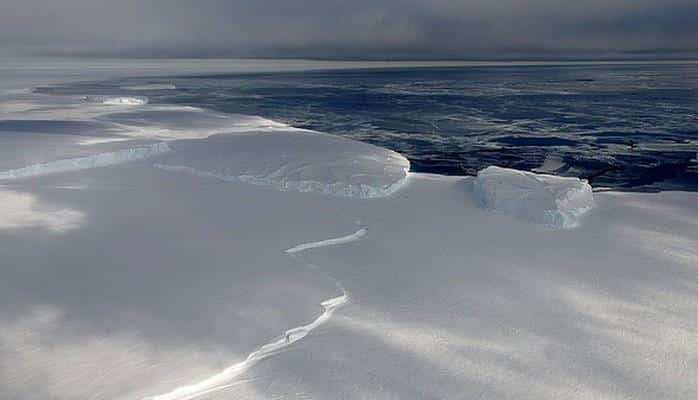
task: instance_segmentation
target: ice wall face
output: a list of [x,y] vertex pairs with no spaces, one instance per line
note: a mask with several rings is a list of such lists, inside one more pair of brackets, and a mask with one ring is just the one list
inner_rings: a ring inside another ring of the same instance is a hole
[[144,96],[137,96],[139,97],[131,96],[87,96],[84,101],[90,102],[99,103],[107,105],[116,105],[131,106],[144,105],[148,103],[148,98]]
[[19,179],[51,174],[69,172],[117,165],[125,163],[144,159],[167,153],[170,149],[167,143],[161,142],[142,147],[124,149],[112,152],[100,153],[85,157],[66,159],[31,165],[26,167],[4,171],[0,171],[0,181]]
[[577,227],[580,222],[580,218],[594,206],[594,200],[591,186],[584,180],[532,173],[499,167],[491,166],[479,172],[474,181],[473,187],[475,196],[483,208],[499,213],[510,215],[520,219],[547,226],[554,229],[569,229]]
[[303,132],[297,130],[230,135],[220,135],[198,140],[172,142],[173,153],[159,160],[156,167],[166,170],[229,181],[271,186],[282,191],[312,192],[345,197],[370,198],[385,197],[401,187],[408,176],[409,160],[390,150],[334,136],[308,131]]

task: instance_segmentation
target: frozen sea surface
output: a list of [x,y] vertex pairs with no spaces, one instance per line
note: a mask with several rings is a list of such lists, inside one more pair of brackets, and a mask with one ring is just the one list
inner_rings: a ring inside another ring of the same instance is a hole
[[[477,65],[422,68],[385,68],[246,74],[233,73],[161,78],[138,78],[42,88],[47,93],[77,94],[106,92],[121,96],[149,95],[152,101],[196,106],[228,113],[258,115],[296,127],[331,133],[386,147],[405,155],[411,161],[413,171],[455,175],[473,175],[490,164],[525,170],[540,168],[549,159],[560,160],[554,174],[588,179],[595,186],[648,191],[666,189],[696,190],[698,186],[698,165],[691,160],[698,149],[698,63],[673,63],[615,64],[570,63]],[[152,87],[148,90],[132,90],[133,87]]]
[[[407,160],[388,149],[298,128],[268,118],[220,113],[201,107],[152,101],[142,104],[87,102],[84,96],[123,96],[108,89],[56,96],[16,89],[21,85],[118,78],[126,71],[139,77],[154,69],[168,79],[121,85],[152,99],[150,91],[180,90],[173,76],[196,72],[191,63],[131,61],[111,70],[84,61],[4,70],[0,106],[0,171],[39,171],[43,173],[6,174],[0,184],[0,398],[21,400],[364,399],[698,399],[698,286],[698,193],[685,191],[646,193],[604,191],[591,194],[585,181],[497,168],[484,169],[478,178],[406,172]],[[383,197],[339,196],[321,190],[291,191],[276,182],[299,182],[308,177],[323,184],[397,186]],[[575,225],[563,230],[551,230],[540,217],[549,211],[575,216]],[[224,177],[247,174],[274,178],[262,185]],[[541,168],[546,172],[558,171],[559,160],[552,156]]]

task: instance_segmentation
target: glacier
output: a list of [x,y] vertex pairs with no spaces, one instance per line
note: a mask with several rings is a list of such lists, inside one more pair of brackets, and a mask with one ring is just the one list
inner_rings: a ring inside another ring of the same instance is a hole
[[543,225],[555,229],[571,229],[579,226],[581,218],[594,207],[594,198],[591,186],[585,180],[547,175],[492,166],[478,172],[473,184],[474,193],[482,206],[487,209],[498,213],[510,215],[520,219]]

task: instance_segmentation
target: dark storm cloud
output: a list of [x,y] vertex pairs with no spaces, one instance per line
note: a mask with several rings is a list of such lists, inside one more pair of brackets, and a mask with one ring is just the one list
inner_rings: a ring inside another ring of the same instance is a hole
[[119,56],[246,56],[344,58],[501,58],[616,57],[659,54],[698,55],[698,3],[694,0],[589,0],[569,1],[555,0],[325,0],[198,0],[3,0],[0,6],[0,47],[7,52]]

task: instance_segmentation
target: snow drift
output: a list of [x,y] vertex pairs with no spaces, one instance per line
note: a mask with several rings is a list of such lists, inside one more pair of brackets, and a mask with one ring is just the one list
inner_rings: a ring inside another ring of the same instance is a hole
[[580,218],[594,206],[594,200],[591,186],[584,180],[546,175],[492,166],[479,172],[474,181],[474,194],[481,205],[486,209],[557,229],[569,229],[579,226]]

